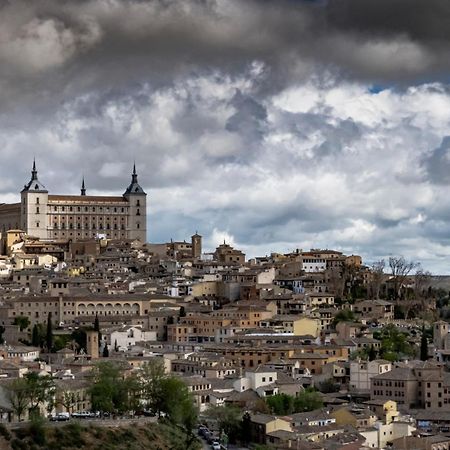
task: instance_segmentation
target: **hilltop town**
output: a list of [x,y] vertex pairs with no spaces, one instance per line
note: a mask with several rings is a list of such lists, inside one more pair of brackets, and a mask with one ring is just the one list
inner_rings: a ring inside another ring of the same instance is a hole
[[161,243],[146,243],[146,195],[138,182],[136,167],[122,197],[87,196],[83,178],[80,196],[50,195],[39,179],[34,162],[30,180],[22,190],[20,203],[0,206],[0,409],[1,433],[12,438],[8,430],[40,418],[115,426],[120,418],[139,424],[161,420],[180,426],[187,439],[179,448],[196,448],[200,438],[214,449],[235,445],[282,449],[288,448],[323,449],[389,448],[449,449],[450,442],[450,381],[449,284],[446,277],[434,277],[415,262],[398,256],[366,265],[360,256],[327,249],[298,250],[251,258],[224,241],[212,253],[203,252],[201,235],[196,233],[186,240]]

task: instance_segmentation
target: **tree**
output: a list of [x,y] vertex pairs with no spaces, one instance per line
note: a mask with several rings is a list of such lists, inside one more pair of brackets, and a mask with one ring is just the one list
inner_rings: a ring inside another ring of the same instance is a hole
[[94,331],[97,331],[98,335],[98,340],[100,346],[100,344],[102,339],[102,335],[100,331],[100,327],[98,315],[96,312],[94,323]]
[[420,359],[423,361],[427,361],[428,359],[428,340],[425,332],[425,328],[423,325],[422,330],[421,336],[420,353]]
[[115,353],[116,351],[117,353],[119,349],[118,346],[117,339],[115,339],[114,346]]
[[240,434],[241,422],[241,418],[242,414],[240,408],[236,406],[232,405],[218,406],[209,405],[209,406],[205,413],[206,416],[216,422],[219,428],[219,434],[225,433],[230,439],[231,443],[235,443]]
[[379,299],[380,295],[380,291],[381,285],[383,281],[384,276],[385,260],[383,259],[373,263],[371,267],[371,277],[369,286],[369,290],[371,295],[373,299]]
[[294,412],[294,397],[287,394],[281,393],[283,394],[277,394],[270,396],[266,398],[266,402],[269,407],[272,414],[279,415],[283,415],[290,414]]
[[4,326],[0,326],[0,346],[2,343],[3,345],[5,341],[3,335],[5,331],[6,330]]
[[71,413],[76,403],[76,396],[74,392],[70,391],[63,391],[59,397],[59,403],[65,408],[67,412]]
[[163,403],[163,397],[164,395],[162,383],[166,377],[164,363],[162,359],[157,358],[153,358],[142,366],[139,379],[140,379],[142,398],[147,408],[152,410],[156,414],[160,414]]
[[425,271],[419,267],[415,274],[414,279],[414,294],[415,300],[420,303],[421,311],[424,312],[428,309],[428,305],[426,301],[429,293],[429,289],[431,281],[432,275],[430,271]]
[[247,410],[242,416],[241,424],[240,437],[241,442],[245,445],[248,445],[251,441],[252,437],[251,434],[252,430],[251,417],[250,413]]
[[294,400],[294,412],[305,412],[314,410],[322,408],[323,404],[322,397],[319,392],[316,391],[312,388],[308,388],[299,394]]
[[76,349],[79,353],[82,349],[86,352],[86,347],[87,341],[86,332],[82,329],[77,329],[79,330],[74,330],[71,335],[72,340],[73,340],[76,345]]
[[20,331],[22,331],[28,328],[30,324],[30,321],[28,317],[23,316],[19,316],[14,319],[13,324],[19,326]]
[[179,310],[179,315],[180,319],[181,317],[185,317],[186,316],[185,307],[183,306],[181,306]]
[[334,294],[337,300],[341,300],[343,296],[345,285],[345,280],[342,271],[341,267],[332,267],[326,270],[326,274],[327,278],[327,282],[329,285],[331,290]]
[[106,358],[109,357],[109,351],[108,346],[105,342],[105,347],[104,345],[102,356]]
[[407,334],[398,330],[392,323],[384,327],[380,333],[374,333],[374,338],[381,340],[381,345],[380,354],[382,358],[392,362],[400,359],[402,356],[411,357],[416,354],[414,347],[409,344],[407,340]]
[[173,423],[183,425],[186,429],[190,423],[194,426],[197,420],[197,413],[194,407],[193,401],[187,387],[183,381],[174,376],[167,376],[161,380],[161,385],[162,399],[160,411],[165,413],[166,417]]
[[53,348],[53,338],[52,319],[52,314],[50,311],[48,314],[47,322],[46,341],[47,352],[51,352]]
[[375,360],[377,356],[377,351],[375,349],[374,345],[372,344],[368,352],[368,360],[371,361]]
[[99,411],[111,413],[121,412],[126,410],[127,398],[126,384],[123,379],[123,371],[120,366],[111,361],[100,361],[93,370],[93,383],[89,390],[91,397],[92,408]]
[[319,383],[319,391],[323,393],[330,393],[339,392],[340,388],[340,387],[339,383],[337,383],[331,378],[328,379],[323,381]]
[[408,276],[414,268],[418,266],[417,262],[411,261],[407,261],[404,257],[389,257],[389,265],[391,272],[393,283],[393,293],[394,299],[399,299],[401,296],[401,289]]
[[94,323],[94,331],[100,332],[100,328],[99,323],[98,315],[96,312]]
[[342,322],[354,322],[356,319],[354,312],[348,309],[344,309],[340,311],[334,316],[332,323],[333,327],[336,327],[337,323]]
[[18,418],[20,423],[22,416],[25,412],[29,404],[29,400],[27,388],[27,382],[25,378],[18,378],[13,380],[13,381],[6,385],[6,395],[11,405],[11,407],[14,413]]
[[307,388],[307,389],[298,394],[298,396],[294,397],[287,394],[277,394],[267,397],[265,401],[269,407],[272,414],[281,415],[294,413],[311,411],[323,407],[322,395],[313,388]]
[[32,346],[39,347],[41,342],[40,341],[40,337],[38,329],[37,324],[35,324],[32,329],[32,338],[31,342]]
[[27,391],[29,403],[30,410],[32,410],[35,414],[39,414],[39,408],[40,406],[53,401],[55,390],[55,385],[53,380],[49,375],[41,376],[34,372],[29,372],[24,377],[26,381],[27,385]]

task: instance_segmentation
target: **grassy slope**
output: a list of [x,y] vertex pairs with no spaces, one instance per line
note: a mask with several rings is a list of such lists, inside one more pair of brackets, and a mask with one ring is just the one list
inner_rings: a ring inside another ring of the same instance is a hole
[[[77,424],[71,424],[59,427],[46,427],[38,429],[29,429],[17,433],[13,433],[13,437],[6,446],[1,445],[0,448],[7,450],[134,450],[186,450],[186,437],[180,430],[169,425],[154,423],[124,428],[105,428],[90,426],[85,427]],[[192,450],[201,448],[197,441],[190,447]]]

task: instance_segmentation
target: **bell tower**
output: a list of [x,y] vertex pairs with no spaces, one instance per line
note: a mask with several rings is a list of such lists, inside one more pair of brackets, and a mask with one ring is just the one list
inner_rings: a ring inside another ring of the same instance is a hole
[[137,239],[141,241],[141,243],[145,243],[147,239],[147,226],[146,203],[146,194],[138,182],[138,177],[135,164],[134,163],[131,181],[124,194],[124,198],[129,202],[128,211],[127,238],[131,239]]
[[39,180],[35,160],[33,160],[33,165],[31,173],[31,179],[24,187],[21,192],[21,227],[27,235],[44,239],[48,237],[47,231],[48,223],[47,211],[48,205],[48,192],[44,185]]

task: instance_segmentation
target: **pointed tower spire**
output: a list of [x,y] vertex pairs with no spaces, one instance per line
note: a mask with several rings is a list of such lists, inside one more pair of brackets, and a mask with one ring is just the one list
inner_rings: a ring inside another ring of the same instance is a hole
[[32,172],[32,180],[37,180],[37,172],[36,167],[35,158],[33,158],[33,166],[31,174]]
[[134,161],[133,168],[132,179],[132,183],[138,183],[137,179],[137,175],[135,162]]
[[31,177],[30,181],[26,184],[25,183],[24,188],[21,192],[31,191],[36,192],[48,192],[45,187],[38,179],[38,171],[37,173],[35,158],[33,158],[33,164],[31,173]]
[[141,194],[145,195],[145,193],[141,186],[139,185],[138,181],[138,177],[135,164],[134,162],[133,167],[131,183],[127,188],[124,195],[133,194]]
[[85,184],[84,175],[82,179],[81,192],[81,196],[85,196],[86,194]]

